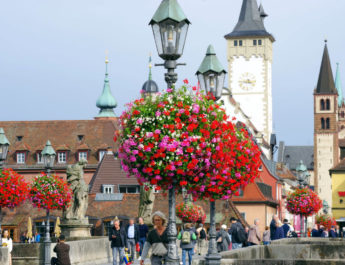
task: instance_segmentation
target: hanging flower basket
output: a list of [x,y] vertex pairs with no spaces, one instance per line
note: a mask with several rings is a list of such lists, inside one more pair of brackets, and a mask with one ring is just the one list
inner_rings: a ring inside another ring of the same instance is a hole
[[287,210],[291,213],[297,215],[309,216],[313,214],[318,212],[322,207],[322,202],[320,198],[319,198],[317,194],[308,188],[302,188],[304,189],[297,188],[294,192],[289,194],[287,197]]
[[59,177],[55,175],[48,175],[42,172],[41,175],[35,177],[31,187],[30,194],[30,199],[34,206],[41,209],[50,210],[62,210],[67,209],[71,200],[72,196],[72,192],[69,186],[66,181]]
[[185,223],[194,223],[199,222],[204,223],[206,218],[206,215],[204,211],[201,206],[195,204],[190,202],[186,203],[182,202],[176,206],[176,215]]
[[195,199],[229,199],[241,186],[245,186],[256,177],[260,163],[260,153],[257,147],[251,140],[246,130],[237,127],[230,121],[224,110],[209,96],[205,95],[194,88],[190,91],[187,86],[189,81],[185,80],[185,84],[182,88],[175,90],[169,90],[165,93],[150,97],[142,98],[128,105],[128,109],[121,115],[121,130],[116,133],[115,140],[119,139],[119,155],[124,171],[137,177],[139,185],[148,182],[165,190],[171,189],[174,181],[178,192],[185,188]]
[[332,226],[336,226],[337,224],[335,219],[331,216],[327,214],[320,214],[322,215],[317,215],[315,219],[315,224],[317,224],[319,226],[323,225],[326,229],[330,230]]

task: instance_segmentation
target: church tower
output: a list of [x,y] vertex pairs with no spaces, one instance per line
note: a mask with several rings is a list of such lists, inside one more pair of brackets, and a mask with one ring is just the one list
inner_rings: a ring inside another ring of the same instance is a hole
[[332,195],[331,178],[328,170],[332,168],[337,164],[339,159],[338,136],[338,95],[333,77],[331,65],[326,40],[319,76],[317,86],[314,92],[314,176],[315,190],[319,195],[322,200],[326,200],[329,206],[332,207]]
[[262,6],[258,7],[257,0],[243,0],[241,11],[238,22],[233,31],[225,36],[227,43],[227,53],[229,80],[229,88],[236,102],[240,103],[240,107],[256,128],[263,136],[264,139],[269,145],[272,132],[272,55],[272,47],[275,40],[273,36],[265,30],[264,20],[267,15]]

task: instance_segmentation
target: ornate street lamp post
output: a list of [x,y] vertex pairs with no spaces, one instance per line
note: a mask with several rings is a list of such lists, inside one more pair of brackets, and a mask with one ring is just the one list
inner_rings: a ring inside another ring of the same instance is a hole
[[[55,159],[56,154],[49,140],[48,140],[41,154],[46,171],[49,176],[50,172],[54,165]],[[51,241],[50,236],[50,226],[49,213],[49,209],[47,209],[47,214],[46,231],[46,235],[44,240],[45,248],[45,265],[51,265],[50,256]]]
[[[157,66],[163,66],[167,69],[167,73],[165,75],[165,80],[169,89],[172,89],[177,80],[177,74],[174,72],[177,66],[183,64],[178,64],[176,61],[182,56],[189,25],[190,23],[176,0],[163,0],[154,15],[149,24],[152,28],[158,54],[165,62],[162,64],[157,64]],[[177,232],[176,225],[176,214],[175,207],[176,201],[175,194],[176,180],[174,180],[171,188],[169,191],[169,219],[167,231],[168,239],[169,240],[167,257],[164,263],[171,265],[179,265],[178,249],[176,243]]]
[[[8,150],[10,143],[7,138],[4,132],[3,128],[0,128],[0,170],[2,169],[7,157],[8,151]],[[2,247],[2,236],[1,221],[1,206],[0,208],[0,247]]]
[[4,132],[3,128],[0,128],[0,169],[2,169],[5,161],[7,157],[9,147],[10,143],[7,138]]
[[[205,90],[207,94],[210,93],[218,100],[221,98],[224,85],[225,78],[226,72],[222,66],[216,55],[215,50],[211,44],[207,49],[206,55],[199,68],[196,74],[202,90]],[[210,201],[210,230],[209,234],[210,236],[208,252],[206,256],[206,265],[220,265],[221,256],[217,250],[216,235],[215,212],[216,210],[215,201]]]
[[[296,168],[297,180],[299,183],[300,188],[307,186],[307,179],[309,174],[307,170],[307,167],[304,165],[302,160],[301,160]],[[300,215],[301,233],[302,236],[302,231],[304,231],[304,237],[307,237],[307,217],[304,217],[304,230],[303,227],[303,217],[304,216]]]

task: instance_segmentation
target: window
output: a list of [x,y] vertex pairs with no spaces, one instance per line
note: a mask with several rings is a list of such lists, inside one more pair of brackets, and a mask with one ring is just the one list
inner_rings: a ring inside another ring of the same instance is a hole
[[253,40],[253,45],[256,46],[257,44],[257,40]]
[[234,40],[234,46],[238,46],[238,41],[236,40]]
[[43,162],[41,151],[40,151],[36,153],[36,159],[38,164],[42,164]]
[[16,138],[18,142],[22,141],[23,137],[24,136],[16,136]]
[[328,117],[326,120],[326,129],[330,129],[330,120]]
[[82,141],[84,139],[84,135],[78,135],[77,137],[79,141]]
[[87,160],[87,152],[85,151],[80,151],[78,154],[78,161],[85,160]]
[[258,45],[261,46],[262,44],[262,40],[258,40]]
[[247,213],[244,212],[240,213],[240,214],[245,221],[246,218],[246,214]]
[[321,129],[325,129],[325,122],[324,118],[321,118]]
[[242,46],[243,45],[243,41],[241,40],[239,40],[239,46]]
[[[345,112],[343,111],[341,111],[341,118],[344,118],[345,116]],[[342,127],[343,127],[343,126],[342,125]]]
[[103,189],[103,193],[107,194],[111,194],[114,193],[114,185],[109,185],[105,184],[107,185],[102,185]]
[[263,165],[260,165],[258,169],[259,171],[263,171]]
[[321,110],[325,110],[325,103],[324,99],[321,99],[320,104],[320,108]]
[[326,101],[326,110],[330,110],[330,101],[328,98]]
[[101,161],[106,153],[106,151],[104,150],[100,150],[99,153],[99,161]]
[[120,185],[119,188],[119,192],[122,193],[140,193],[140,186],[138,185],[130,185],[126,186],[124,185]]
[[58,163],[66,163],[67,161],[67,156],[66,152],[58,152]]
[[20,152],[16,154],[17,162],[19,164],[24,164],[25,162],[25,154],[24,152]]

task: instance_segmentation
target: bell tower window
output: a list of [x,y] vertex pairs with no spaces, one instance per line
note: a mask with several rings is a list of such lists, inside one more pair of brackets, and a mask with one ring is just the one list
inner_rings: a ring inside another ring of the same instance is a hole
[[326,110],[330,110],[330,101],[328,98],[326,101]]
[[326,120],[326,129],[330,129],[330,120],[328,117]]
[[325,129],[325,119],[323,118],[321,118],[321,129]]
[[320,104],[320,110],[325,110],[325,103],[324,99],[321,99]]

